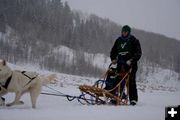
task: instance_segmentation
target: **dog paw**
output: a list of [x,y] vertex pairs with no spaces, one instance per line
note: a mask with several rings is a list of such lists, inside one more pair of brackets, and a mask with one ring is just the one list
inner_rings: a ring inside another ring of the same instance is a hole
[[15,105],[23,105],[25,103],[22,101],[17,101],[19,102],[15,102],[7,104],[5,105],[8,107]]
[[25,103],[22,101],[20,101],[16,104],[23,105]]
[[8,107],[9,107],[15,104],[13,103],[9,103],[5,105]]

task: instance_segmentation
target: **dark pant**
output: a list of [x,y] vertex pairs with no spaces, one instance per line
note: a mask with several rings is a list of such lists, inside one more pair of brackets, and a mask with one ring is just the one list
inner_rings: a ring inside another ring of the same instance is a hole
[[[138,68],[137,63],[133,63],[131,67],[132,69],[131,74],[130,72],[129,85],[129,100],[132,101],[133,100],[138,101],[138,95],[136,83],[136,73]],[[126,71],[124,72],[128,72],[130,68],[130,66],[128,66],[124,61],[124,63],[121,61],[119,61],[117,67],[117,72],[120,73],[121,73],[122,68]]]
[[138,95],[136,83],[136,76],[137,68],[138,70],[137,64],[134,64],[132,67],[132,69],[129,80],[129,100],[132,101],[133,100],[138,101]]

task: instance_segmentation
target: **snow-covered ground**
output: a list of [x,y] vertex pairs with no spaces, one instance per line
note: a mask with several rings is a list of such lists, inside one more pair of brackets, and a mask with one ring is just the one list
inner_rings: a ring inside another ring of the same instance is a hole
[[[29,94],[23,95],[22,100],[26,103],[20,106],[6,107],[0,107],[0,120],[122,120],[153,120],[151,119],[158,120],[165,120],[165,106],[176,105],[180,104],[179,99],[180,99],[179,82],[172,80],[170,81],[177,84],[169,85],[163,84],[164,74],[157,76],[156,74],[151,76],[153,77],[148,79],[152,80],[151,81],[157,77],[159,77],[159,83],[154,83],[157,85],[154,87],[150,87],[154,84],[150,83],[142,83],[138,82],[139,101],[136,106],[116,106],[102,105],[100,106],[82,105],[76,101],[70,102],[66,100],[67,99],[62,97],[41,95],[40,96],[37,103],[37,109],[32,109]],[[78,85],[85,84],[92,85],[97,78],[91,78],[57,73],[58,80],[56,84],[48,85],[55,89],[66,94],[77,95],[79,94]],[[10,66],[14,69],[26,70],[39,72],[41,74],[50,74],[51,72],[43,70],[31,65],[24,65],[20,67],[10,64]],[[5,96],[7,102],[11,102],[14,98],[14,94],[9,94]],[[48,88],[44,87],[43,90],[48,90]]]

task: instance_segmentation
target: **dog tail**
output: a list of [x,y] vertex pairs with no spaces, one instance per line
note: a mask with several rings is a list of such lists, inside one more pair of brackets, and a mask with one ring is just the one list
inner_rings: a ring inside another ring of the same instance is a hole
[[52,81],[57,79],[57,78],[56,74],[51,74],[49,75],[45,77],[43,77],[42,81],[43,79],[42,84],[44,86],[48,84]]

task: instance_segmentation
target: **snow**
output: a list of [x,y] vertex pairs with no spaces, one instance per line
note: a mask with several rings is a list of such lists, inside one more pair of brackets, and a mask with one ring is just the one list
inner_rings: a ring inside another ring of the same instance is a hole
[[52,53],[56,55],[58,58],[56,59],[63,58],[62,56],[64,56],[65,60],[62,62],[66,62],[66,64],[71,65],[72,65],[74,57],[74,50],[69,48],[65,46],[61,46],[63,45],[59,46],[53,49]]
[[153,90],[171,91],[175,91],[180,90],[179,88],[180,84],[178,78],[179,80],[179,76],[178,73],[177,73],[173,71],[168,69],[164,69],[156,67],[152,68],[151,66],[145,66],[145,65],[141,68],[143,68],[142,73],[137,75],[137,80],[139,80],[138,85],[142,90],[142,87],[146,87],[146,90],[152,91]]
[[[65,98],[61,97],[53,96],[40,95],[38,100],[36,109],[31,109],[31,103],[29,94],[25,94],[21,99],[26,103],[20,106],[4,107],[0,107],[0,120],[73,120],[71,119],[80,120],[121,120],[119,119],[126,120],[153,120],[151,119],[158,120],[165,120],[165,106],[178,105],[180,97],[179,84],[177,81],[173,81],[177,84],[172,87],[174,88],[178,88],[173,91],[166,89],[165,90],[161,89],[155,89],[146,87],[144,91],[140,89],[140,86],[149,86],[152,84],[138,82],[139,90],[138,88],[139,96],[139,103],[135,106],[121,106],[99,105],[101,106],[93,105],[95,106],[89,105],[82,105],[76,101],[69,102]],[[56,84],[48,85],[52,88],[66,94],[75,95],[79,95],[80,93],[78,89],[78,85],[85,84],[92,85],[97,78],[91,78],[71,75],[59,73],[56,73],[58,78]],[[18,66],[11,64],[9,64],[11,68],[16,69],[33,71],[37,72],[41,74],[48,74],[53,73],[48,71],[39,69],[39,68],[32,65],[26,65]],[[10,93],[5,96],[7,102],[11,102],[14,98],[14,94]],[[163,74],[158,76],[160,80],[164,79],[164,75],[166,70],[161,73]],[[45,87],[44,86],[43,91],[52,91]],[[169,87],[159,82],[158,84],[165,87]],[[150,80],[155,79],[153,78],[149,78]],[[156,76],[158,75],[153,75]]]
[[57,47],[52,50],[52,53],[47,54],[50,55],[53,53],[53,55],[55,55],[57,60],[59,61],[63,58],[64,58],[66,59],[61,62],[64,63],[65,61],[65,64],[71,66],[69,65],[73,65],[72,64],[77,62],[76,54],[84,56],[85,62],[88,63],[92,64],[93,66],[103,70],[108,68],[109,63],[110,65],[110,60],[108,56],[104,56],[106,55],[100,53],[94,54],[86,52],[77,51],[65,46],[61,45]]
[[[70,120],[74,119],[81,120],[93,120],[91,119],[98,120],[111,120],[109,119],[116,120],[122,119],[127,120],[153,120],[151,119],[160,120],[164,120],[165,114],[165,106],[172,105],[177,105],[179,102],[179,97],[180,93],[167,93],[161,92],[151,93],[147,93],[139,92],[140,99],[138,105],[136,106],[92,106],[82,105],[77,102],[78,101],[69,102],[64,98],[52,96],[48,96],[40,95],[37,106],[39,106],[35,110],[31,108],[30,99],[29,100],[29,95],[25,95],[22,99],[25,101],[25,105],[21,106],[15,106],[8,108],[4,108],[0,109],[0,119],[3,120],[13,120],[11,119],[17,120],[21,119],[22,120],[51,120],[62,120],[60,119]],[[8,100],[13,97],[9,96],[7,96]]]
[[84,53],[86,61],[86,62],[91,61],[91,63],[92,65],[101,69],[107,69],[109,64],[112,62],[110,60],[109,57],[105,56],[104,54],[99,54],[101,53],[96,54]]

